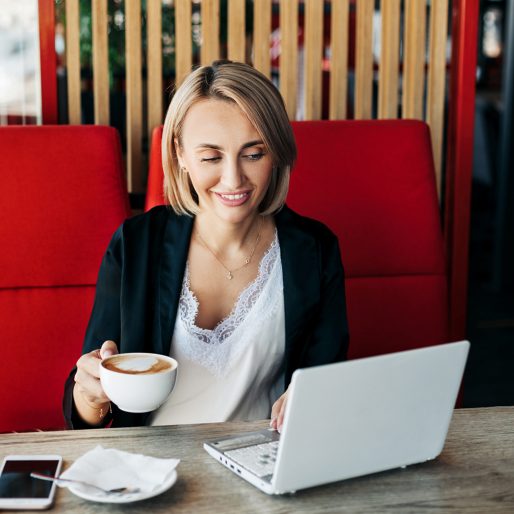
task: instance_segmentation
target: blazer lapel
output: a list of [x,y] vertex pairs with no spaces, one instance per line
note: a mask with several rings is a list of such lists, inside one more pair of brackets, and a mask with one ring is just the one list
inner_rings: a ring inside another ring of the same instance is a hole
[[320,283],[317,259],[317,248],[315,239],[298,226],[296,217],[288,207],[284,207],[275,217],[280,247],[283,274],[286,342],[286,362],[294,347],[294,342],[298,334],[308,325],[308,321],[313,312],[313,308],[318,304],[319,298]]
[[178,216],[170,213],[164,229],[163,240],[163,249],[159,265],[158,312],[158,320],[160,327],[160,354],[169,355],[171,343],[182,285],[190,242],[194,218],[189,216]]

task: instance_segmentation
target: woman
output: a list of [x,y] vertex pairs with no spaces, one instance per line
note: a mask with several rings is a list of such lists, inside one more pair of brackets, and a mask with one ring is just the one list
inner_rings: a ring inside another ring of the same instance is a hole
[[[163,130],[163,161],[166,197],[172,207],[158,207],[126,221],[115,233],[101,264],[93,310],[85,338],[83,353],[66,384],[64,410],[69,427],[116,426],[210,422],[234,419],[262,419],[272,415],[271,427],[281,429],[287,396],[286,388],[295,369],[345,359],[348,343],[343,274],[337,239],[323,224],[298,215],[284,205],[296,152],[294,138],[280,93],[267,78],[251,67],[240,63],[220,61],[193,71],[176,92],[169,107]],[[99,361],[110,354],[143,351],[172,355],[180,364],[176,387],[167,402],[153,413],[144,415],[123,412],[111,405],[98,380]]]

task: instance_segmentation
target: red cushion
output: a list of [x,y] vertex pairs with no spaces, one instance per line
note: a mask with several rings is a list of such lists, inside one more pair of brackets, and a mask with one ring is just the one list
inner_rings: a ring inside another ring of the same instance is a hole
[[114,128],[93,126],[69,126],[21,127],[0,128],[0,169],[5,170],[0,179],[1,214],[6,222],[0,224],[0,239],[3,248],[0,254],[0,287],[43,286],[74,283],[85,284],[95,283],[97,268],[91,263],[98,263],[115,226],[128,214],[128,204],[125,184],[121,174],[122,166],[119,139]]
[[[292,121],[298,148],[298,160],[292,175],[287,204],[302,214],[321,220],[333,230],[339,238],[346,275],[348,316],[350,332],[350,357],[354,358],[446,342],[448,338],[447,283],[440,218],[435,186],[434,169],[429,130],[425,123],[412,120],[353,121]],[[147,198],[147,208],[162,204],[162,168],[160,155],[162,128],[158,127],[154,132]]]
[[348,276],[364,276],[418,273],[423,272],[444,272],[440,219],[435,190],[434,171],[428,128],[422,121],[341,121],[297,122],[293,124],[298,148],[298,161],[294,169],[288,200],[290,206],[329,225],[339,235]]
[[95,289],[93,284],[87,287],[83,286],[6,289],[0,289],[0,308],[2,376],[0,379],[2,404],[5,409],[0,417],[0,432],[13,431],[60,429],[65,428],[62,413],[62,402],[64,381],[80,355],[82,341],[92,304]]
[[0,169],[5,170],[0,179],[0,201],[3,219],[0,228],[2,247],[0,254],[0,355],[3,370],[0,380],[2,415],[0,419],[0,431],[63,428],[61,402],[65,378],[80,354],[86,324],[91,310],[97,273],[102,256],[114,230],[130,213],[123,173],[119,138],[114,128],[94,126],[47,126],[43,127],[0,127]]
[[338,235],[347,279],[347,300],[350,337],[350,357],[354,358],[446,342],[448,337],[447,302],[447,286],[442,236],[429,131],[425,123],[412,120],[374,121],[314,121],[293,123],[298,149],[298,161],[293,172],[287,203],[300,213],[322,220]]
[[447,326],[446,279],[445,275],[414,275],[346,278],[348,316],[350,336],[349,358],[356,358],[393,352],[447,342]]

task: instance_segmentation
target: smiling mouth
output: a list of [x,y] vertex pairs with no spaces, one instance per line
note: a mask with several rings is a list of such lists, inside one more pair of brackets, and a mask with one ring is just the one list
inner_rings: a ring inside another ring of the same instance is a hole
[[215,194],[220,200],[224,204],[228,206],[238,206],[244,204],[249,199],[251,195],[251,191],[245,191],[247,192],[233,193],[223,193],[215,192]]
[[221,197],[227,200],[239,200],[244,198],[248,196],[250,194],[249,193],[229,194],[224,194],[218,193]]

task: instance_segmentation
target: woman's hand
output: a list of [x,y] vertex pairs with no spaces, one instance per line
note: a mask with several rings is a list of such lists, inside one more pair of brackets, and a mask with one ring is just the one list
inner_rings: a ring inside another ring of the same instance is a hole
[[99,425],[109,410],[110,400],[105,394],[100,383],[99,374],[99,364],[102,359],[115,354],[119,353],[115,342],[109,340],[104,342],[101,348],[88,353],[81,356],[77,363],[77,371],[75,375],[75,383],[73,396],[78,413],[85,422],[92,425]]
[[279,433],[281,432],[284,419],[284,417],[288,396],[289,389],[287,389],[285,393],[282,394],[272,406],[270,427],[276,429]]

